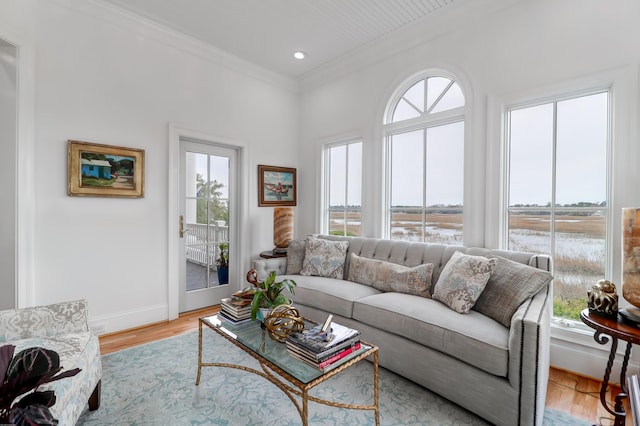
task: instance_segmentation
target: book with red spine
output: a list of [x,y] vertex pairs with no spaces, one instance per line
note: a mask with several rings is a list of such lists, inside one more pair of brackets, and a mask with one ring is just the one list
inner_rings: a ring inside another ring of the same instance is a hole
[[340,360],[361,348],[361,343],[357,342],[355,345],[351,346],[327,359],[327,360],[321,362],[318,366],[321,370],[328,366]]
[[352,345],[326,358],[321,361],[317,361],[314,357],[297,346],[287,345],[287,352],[293,357],[309,365],[325,372],[329,371],[336,367],[339,361],[358,353],[363,348],[359,340]]

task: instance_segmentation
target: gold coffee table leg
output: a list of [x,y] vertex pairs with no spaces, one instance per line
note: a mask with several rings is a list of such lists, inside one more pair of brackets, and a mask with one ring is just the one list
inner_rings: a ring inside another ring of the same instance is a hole
[[308,391],[309,390],[305,389],[302,393],[302,401],[303,405],[302,412],[302,420],[303,426],[308,426]]
[[200,381],[201,376],[202,364],[202,321],[200,318],[199,323],[199,327],[198,348],[198,369],[196,382],[196,386],[198,386]]
[[378,375],[378,350],[374,354],[374,404],[375,420],[376,426],[380,426],[379,411],[379,404]]

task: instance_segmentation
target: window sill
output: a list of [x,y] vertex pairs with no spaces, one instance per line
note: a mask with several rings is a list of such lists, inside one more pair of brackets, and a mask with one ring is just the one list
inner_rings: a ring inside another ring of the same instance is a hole
[[[551,345],[550,362],[553,367],[573,372],[582,376],[594,378],[598,380],[602,379],[608,359],[611,347],[609,343],[602,345],[598,344],[594,339],[595,330],[579,322],[553,318],[551,326]],[[622,363],[626,346],[625,342],[619,341],[611,377],[614,382],[620,378],[620,367]],[[633,348],[626,374],[632,374],[640,371],[640,348]]]

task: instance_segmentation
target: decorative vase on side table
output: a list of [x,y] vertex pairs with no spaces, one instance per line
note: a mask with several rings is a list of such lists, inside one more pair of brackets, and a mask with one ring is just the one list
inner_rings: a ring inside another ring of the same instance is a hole
[[621,309],[620,313],[625,319],[636,323],[640,323],[640,216],[640,209],[636,208],[622,208],[622,217],[623,257],[622,272],[623,276],[622,293],[624,299],[634,306]]
[[273,242],[275,246],[273,250],[273,254],[286,254],[289,242],[293,239],[294,231],[294,209],[291,207],[276,207],[274,210],[274,219]]

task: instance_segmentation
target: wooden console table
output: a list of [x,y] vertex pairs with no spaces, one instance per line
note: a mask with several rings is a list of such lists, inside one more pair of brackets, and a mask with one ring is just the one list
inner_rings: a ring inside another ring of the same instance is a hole
[[[587,325],[595,330],[594,339],[597,343],[604,345],[611,341],[611,349],[603,381],[600,392],[600,400],[606,411],[615,416],[614,426],[624,426],[626,414],[623,404],[623,400],[628,396],[626,381],[626,372],[631,351],[633,344],[640,344],[640,328],[624,322],[619,318],[611,318],[590,313],[588,309],[584,309],[581,313],[581,320]],[[620,385],[623,391],[615,397],[615,405],[613,410],[607,405],[606,398],[606,392],[609,382],[611,372],[617,349],[619,339],[627,342],[620,375]]]

